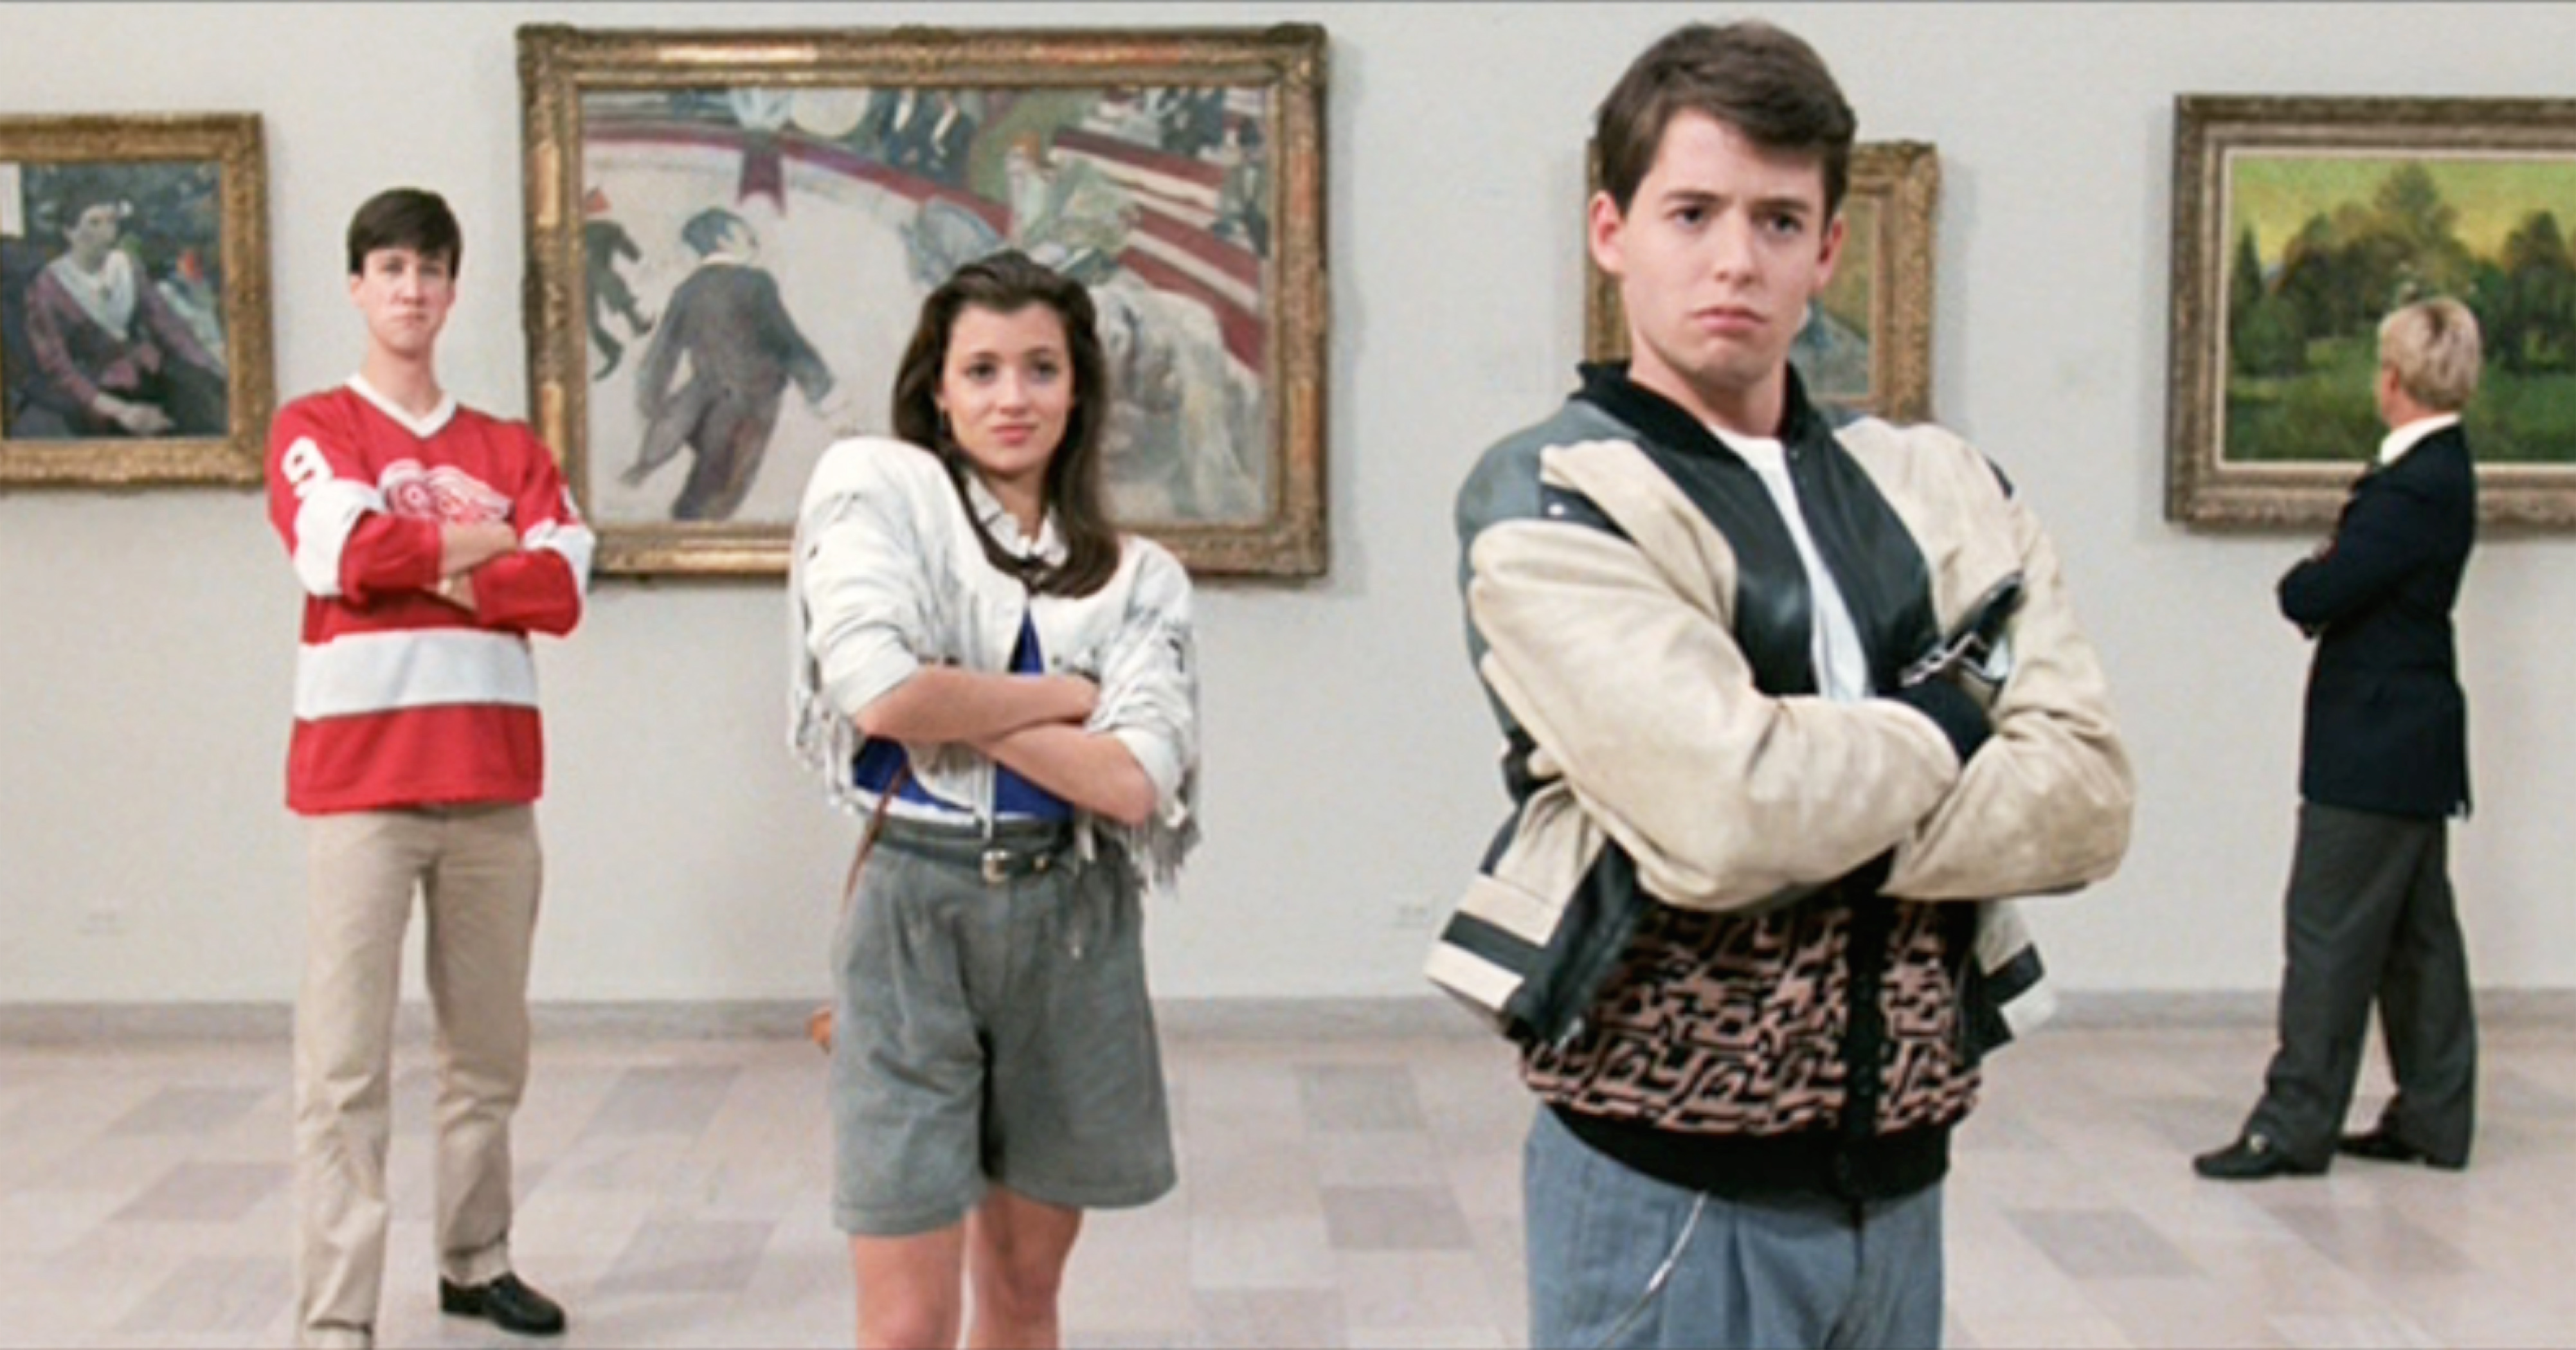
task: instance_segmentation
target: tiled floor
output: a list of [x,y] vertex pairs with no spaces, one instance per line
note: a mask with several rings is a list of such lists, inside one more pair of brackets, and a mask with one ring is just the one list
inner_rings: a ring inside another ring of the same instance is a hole
[[[2261,1025],[2057,1028],[2005,1053],[1960,1144],[1948,1201],[1951,1345],[2565,1346],[2576,1337],[2576,1043],[2564,1019],[2489,1020],[2478,1156],[2466,1174],[2348,1162],[2319,1179],[2232,1186],[2194,1180],[2186,1156],[2228,1137],[2256,1086],[2269,1037]],[[1420,1033],[1295,1039],[1238,1028],[1183,1030],[1167,1037],[1182,1147],[1182,1188],[1157,1206],[1092,1218],[1069,1278],[1066,1326],[1075,1345],[1463,1346],[1518,1344],[1524,1329],[1516,1157],[1529,1110],[1497,1042]],[[769,1346],[846,1344],[852,1303],[842,1241],[829,1226],[821,1061],[801,1040],[549,1034],[517,1134],[522,1202],[514,1242],[521,1270],[571,1305],[570,1346]],[[276,1038],[194,1041],[94,1040],[0,1046],[0,1346],[277,1345],[289,1337],[287,1052]],[[381,1332],[387,1344],[484,1345],[513,1338],[435,1313],[428,1229],[426,1048],[406,1045],[396,1102],[395,1224]]]

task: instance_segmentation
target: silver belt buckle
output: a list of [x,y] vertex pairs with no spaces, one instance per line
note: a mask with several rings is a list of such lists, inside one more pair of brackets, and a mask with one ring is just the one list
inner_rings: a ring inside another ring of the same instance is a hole
[[999,886],[1009,879],[1008,867],[1013,856],[1008,850],[996,847],[984,849],[980,857],[980,868],[982,881],[989,886]]

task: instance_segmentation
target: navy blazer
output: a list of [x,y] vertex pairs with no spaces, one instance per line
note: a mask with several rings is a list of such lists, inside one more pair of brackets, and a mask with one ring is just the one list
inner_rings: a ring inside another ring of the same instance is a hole
[[2306,694],[2300,788],[2305,800],[2343,808],[2415,817],[2442,817],[2466,812],[2469,802],[2465,700],[2457,679],[2452,611],[2476,531],[2476,482],[2466,438],[2456,425],[2427,436],[2390,465],[2375,467],[2354,484],[2327,549],[2288,570],[2277,586],[2281,612],[2317,640]]

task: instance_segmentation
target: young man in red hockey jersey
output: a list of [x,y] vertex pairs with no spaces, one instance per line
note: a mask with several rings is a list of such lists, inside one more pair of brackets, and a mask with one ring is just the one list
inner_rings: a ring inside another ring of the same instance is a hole
[[308,822],[308,957],[294,1022],[298,1340],[305,1345],[367,1345],[373,1341],[386,1239],[391,1047],[406,923],[417,891],[426,915],[426,975],[440,1030],[435,1229],[442,1309],[531,1335],[560,1332],[563,1310],[514,1275],[507,1242],[513,1204],[508,1129],[530,1062],[526,983],[540,887],[540,849],[531,806],[542,788],[542,743],[529,633],[566,634],[579,621],[593,544],[549,451],[526,427],[461,407],[435,376],[435,344],[453,303],[462,240],[454,215],[435,193],[395,188],[365,202],[348,227],[349,292],[369,335],[360,371],[342,386],[289,403],[272,424],[267,475],[271,514],[305,592],[287,803]]

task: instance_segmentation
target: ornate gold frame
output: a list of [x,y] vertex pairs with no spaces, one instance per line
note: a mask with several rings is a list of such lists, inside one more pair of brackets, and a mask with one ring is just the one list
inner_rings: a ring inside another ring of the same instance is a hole
[[[1080,30],[952,30],[948,29],[720,31],[586,30],[550,25],[522,27],[517,34],[524,126],[528,277],[524,295],[535,428],[561,455],[574,491],[588,507],[592,472],[581,244],[581,94],[593,90],[695,88],[1256,86],[1265,92],[1271,130],[1271,252],[1262,272],[1264,384],[1269,406],[1272,497],[1266,517],[1254,523],[1134,522],[1198,573],[1310,577],[1326,569],[1324,474],[1326,300],[1324,238],[1326,34],[1318,25],[1285,24],[1263,29]],[[773,523],[704,522],[603,523],[593,512],[603,573],[783,574],[791,527]]]
[[[1875,206],[1876,236],[1872,241],[1870,393],[1864,398],[1834,402],[1837,407],[1902,423],[1929,419],[1934,220],[1940,179],[1936,147],[1925,142],[1863,142],[1853,147],[1846,205],[1865,201]],[[1616,282],[1591,262],[1587,245],[1585,256],[1585,356],[1590,361],[1621,360],[1627,356],[1627,332]],[[1587,174],[1586,204],[1598,187],[1597,167]]]
[[[2344,460],[2229,461],[2224,446],[2228,361],[2227,300],[2232,237],[2227,161],[2238,152],[2384,156],[2529,156],[2576,161],[2576,100],[2530,99],[2209,96],[2184,94],[2175,98],[2166,518],[2212,528],[2312,527],[2331,524],[2376,441],[2355,443]],[[2576,526],[2576,463],[2534,464],[2482,459],[2478,467],[2480,517],[2486,523],[2562,529]],[[2476,432],[2478,405],[2470,403],[2473,453],[2494,447]],[[2366,383],[2356,383],[2350,398],[2362,409],[2372,402]]]
[[265,165],[260,117],[236,114],[0,116],[0,162],[37,163],[215,161],[221,177],[222,305],[228,379],[228,433],[222,436],[55,440],[9,439],[0,427],[0,486],[59,487],[258,483],[262,480],[267,427],[274,405]]

